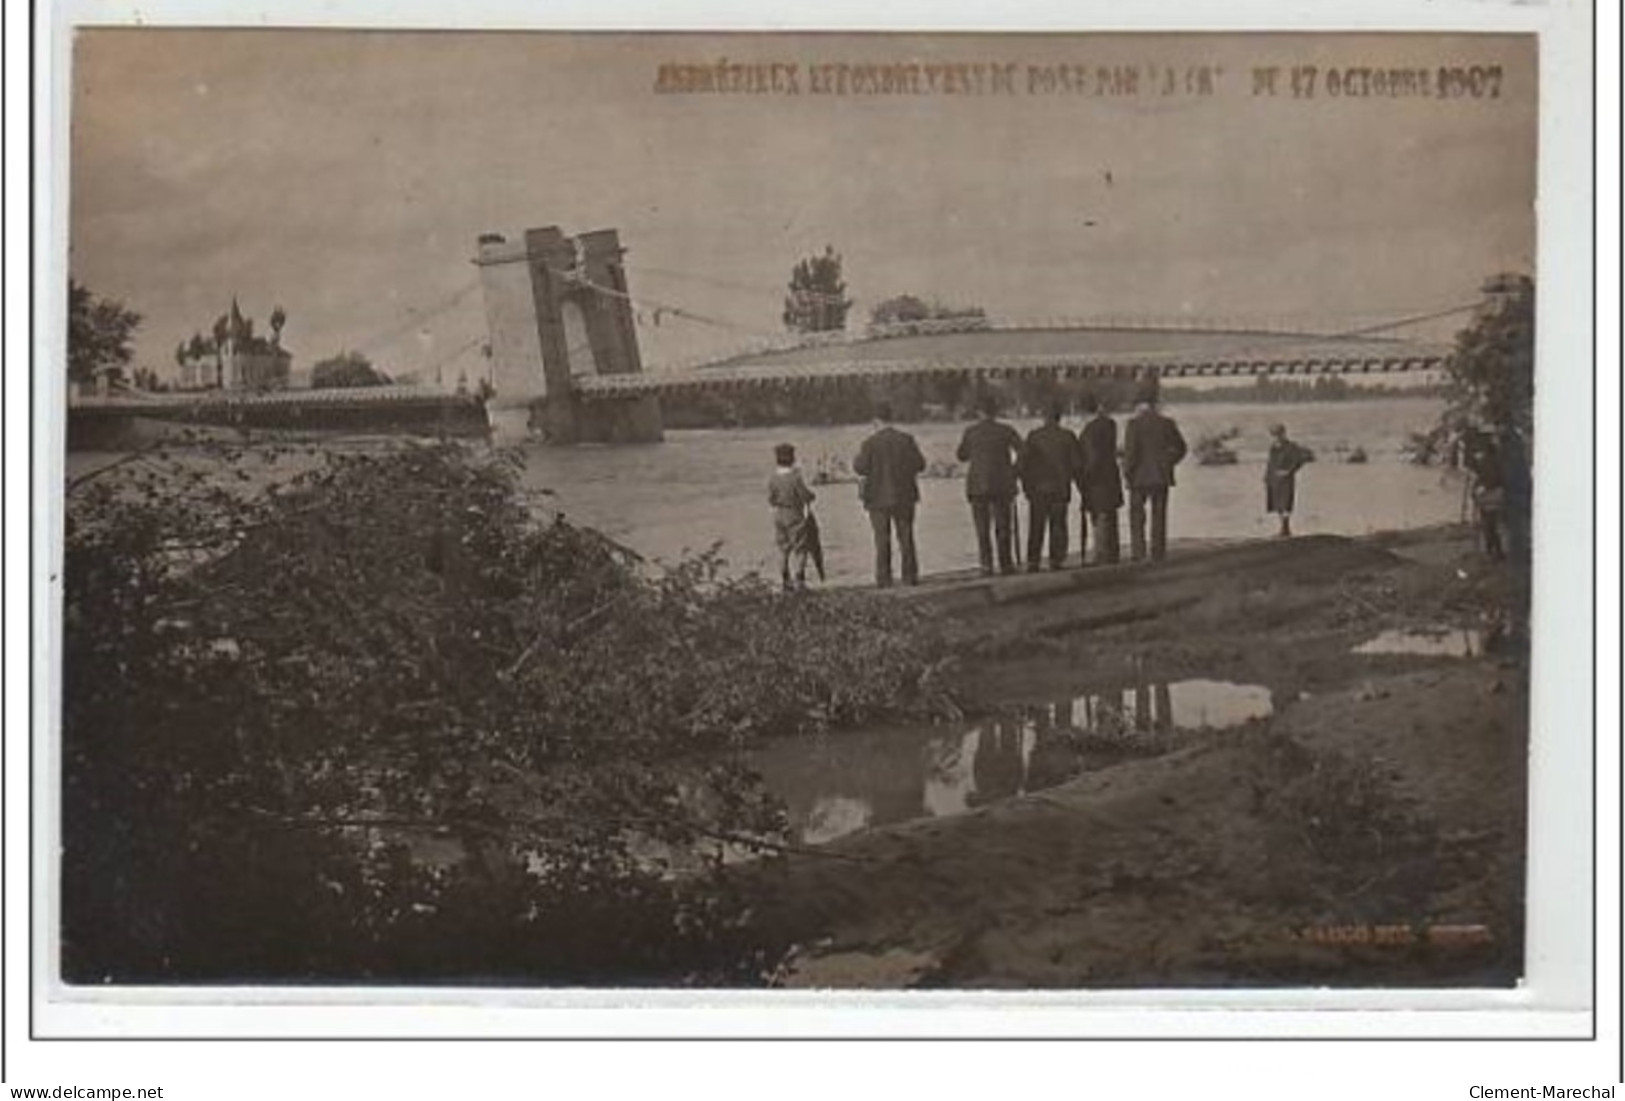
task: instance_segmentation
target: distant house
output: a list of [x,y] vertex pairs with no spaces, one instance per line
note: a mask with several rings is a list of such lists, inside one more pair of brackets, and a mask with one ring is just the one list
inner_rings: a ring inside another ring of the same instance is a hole
[[243,315],[234,296],[229,312],[217,319],[208,338],[198,332],[177,347],[175,359],[180,373],[179,388],[185,390],[215,389],[260,391],[286,389],[289,384],[293,356],[281,343],[281,332],[286,320],[285,312],[278,306],[269,317],[273,335],[268,339],[255,334],[253,321]]

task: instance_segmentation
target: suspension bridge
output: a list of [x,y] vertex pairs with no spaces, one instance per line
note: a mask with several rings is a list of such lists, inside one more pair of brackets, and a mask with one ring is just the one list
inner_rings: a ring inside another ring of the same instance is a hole
[[[651,440],[661,435],[659,397],[686,393],[863,384],[957,376],[968,380],[1049,377],[1067,380],[1393,374],[1444,370],[1451,346],[1398,335],[1424,323],[1472,311],[1476,302],[1366,323],[1336,332],[1318,332],[1300,325],[1231,319],[1113,317],[1028,321],[989,319],[981,314],[872,327],[862,333],[766,334],[725,318],[630,292],[624,250],[614,229],[567,236],[554,226],[509,241],[497,233],[480,236],[474,260],[478,277],[431,310],[414,314],[404,329],[424,326],[483,290],[485,332],[460,343],[445,362],[479,354],[486,369],[475,392],[429,384],[332,390],[220,391],[88,395],[70,400],[70,424],[135,416],[216,423],[345,428],[369,423],[447,428],[481,422],[504,434],[540,431],[551,443]],[[669,322],[732,330],[752,338],[744,348],[680,366],[644,369],[637,331]]]
[[1237,333],[1226,330],[1129,330],[1096,328],[1038,329],[1003,327],[947,337],[901,337],[818,347],[814,355],[801,351],[743,357],[710,365],[668,371],[590,375],[575,379],[574,390],[589,401],[627,395],[746,389],[774,386],[814,386],[833,382],[923,379],[952,375],[986,379],[1052,377],[1071,380],[1097,378],[1184,378],[1240,376],[1398,373],[1444,369],[1452,349],[1445,345],[1327,336],[1311,338],[1295,334]]

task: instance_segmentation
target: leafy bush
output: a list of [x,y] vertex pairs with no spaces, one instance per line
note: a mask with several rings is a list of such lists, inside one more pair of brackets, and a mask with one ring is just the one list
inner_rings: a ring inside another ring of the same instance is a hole
[[722,580],[714,554],[659,572],[593,530],[536,520],[516,486],[514,463],[440,445],[331,457],[266,488],[243,454],[221,465],[235,480],[156,461],[134,463],[71,492],[65,558],[62,884],[64,977],[70,981],[259,981],[750,982],[772,967],[774,952],[747,928],[745,902],[726,893],[716,869],[675,876],[661,853],[692,851],[699,839],[779,838],[784,814],[750,773],[714,763],[722,747],[761,735],[810,730],[933,705],[921,682],[932,656],[916,612],[854,593],[782,598],[757,579]]
[[1347,916],[1370,906],[1409,909],[1420,913],[1430,888],[1439,886],[1436,828],[1372,761],[1305,746],[1294,740],[1268,732],[1247,742],[1244,747],[1251,759],[1252,811],[1267,823],[1270,871],[1279,899],[1320,906],[1338,905]]
[[1401,445],[1401,451],[1409,462],[1415,465],[1430,466],[1452,459],[1452,437],[1454,430],[1451,426],[1441,423],[1424,432],[1410,431]]
[[362,352],[345,351],[316,363],[311,370],[310,383],[312,389],[366,387],[386,385],[392,380],[376,367]]

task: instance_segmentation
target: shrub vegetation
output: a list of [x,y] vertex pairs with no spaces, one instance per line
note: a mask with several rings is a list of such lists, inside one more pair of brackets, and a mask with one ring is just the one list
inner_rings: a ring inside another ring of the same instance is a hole
[[515,462],[445,444],[330,457],[266,485],[279,453],[237,454],[206,473],[149,456],[70,487],[66,536],[62,734],[62,967],[67,982],[352,981],[653,984],[758,982],[773,969],[778,949],[755,934],[720,870],[720,841],[781,842],[783,809],[727,751],[767,734],[806,732],[934,707],[932,632],[905,606],[852,593],[781,597],[756,578],[726,579],[714,551],[659,570],[592,530],[540,519],[518,487]]

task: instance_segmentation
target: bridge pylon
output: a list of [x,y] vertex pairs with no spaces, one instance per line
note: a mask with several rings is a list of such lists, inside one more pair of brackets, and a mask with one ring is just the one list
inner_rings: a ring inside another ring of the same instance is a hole
[[613,401],[583,401],[576,382],[584,378],[642,373],[642,366],[618,231],[606,228],[569,236],[556,226],[528,229],[514,242],[495,232],[480,235],[474,262],[479,267],[490,342],[492,394],[486,403],[494,436],[510,440],[538,434],[547,443],[612,442],[652,442],[663,438],[660,408],[654,394],[631,394]]

